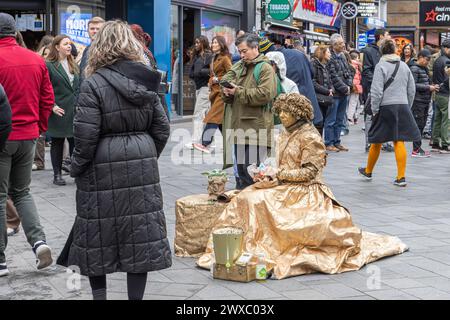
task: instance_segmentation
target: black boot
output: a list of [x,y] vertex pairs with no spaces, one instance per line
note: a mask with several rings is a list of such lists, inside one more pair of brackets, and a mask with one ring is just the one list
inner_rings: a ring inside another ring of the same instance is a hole
[[55,177],[54,178],[53,183],[56,185],[62,186],[66,185],[66,183],[64,179],[62,177],[61,173],[53,176]]

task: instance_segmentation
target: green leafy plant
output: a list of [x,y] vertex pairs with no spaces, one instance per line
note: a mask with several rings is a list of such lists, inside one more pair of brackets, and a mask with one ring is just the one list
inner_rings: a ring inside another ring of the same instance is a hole
[[227,175],[226,171],[218,169],[216,169],[209,171],[201,173],[209,178],[218,177],[222,177],[226,178],[228,177],[228,173]]

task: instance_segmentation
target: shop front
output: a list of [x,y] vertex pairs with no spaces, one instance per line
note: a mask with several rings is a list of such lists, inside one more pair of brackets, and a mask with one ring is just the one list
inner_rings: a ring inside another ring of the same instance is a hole
[[294,8],[293,17],[296,21],[296,24],[301,27],[303,35],[305,33],[306,45],[309,48],[320,43],[328,43],[329,41],[330,35],[339,31],[341,27],[341,22],[340,13],[341,3],[333,0],[294,0]]
[[420,36],[419,36],[421,48],[426,45],[434,47],[439,47],[444,40],[450,38],[450,1],[420,1],[419,16]]
[[17,1],[0,1],[0,11],[11,14],[15,18],[17,30],[21,32],[27,47],[32,50],[36,50],[42,37],[46,34],[67,34],[73,39],[79,49],[82,51],[84,47],[89,44],[89,38],[87,35],[87,21],[94,16],[105,17],[105,0],[81,1],[59,0],[37,0],[33,1],[25,0]]
[[232,53],[236,50],[234,44],[237,31],[241,28],[244,10],[244,1],[238,0],[230,0],[226,1],[216,0],[194,0],[192,1],[172,1],[170,9],[171,15],[170,28],[171,60],[172,98],[171,96],[172,113],[175,117],[179,116],[192,115],[194,110],[195,100],[195,86],[193,80],[189,78],[189,74],[192,63],[190,53],[194,45],[194,41],[197,36],[204,35],[211,41],[214,36],[219,35],[224,36]]
[[272,41],[276,41],[281,44],[285,43],[286,39],[291,39],[291,45],[294,40],[300,40],[304,43],[304,35],[302,35],[298,26],[294,25],[293,10],[294,0],[270,0],[262,2],[262,29],[259,35],[267,38],[269,34]]

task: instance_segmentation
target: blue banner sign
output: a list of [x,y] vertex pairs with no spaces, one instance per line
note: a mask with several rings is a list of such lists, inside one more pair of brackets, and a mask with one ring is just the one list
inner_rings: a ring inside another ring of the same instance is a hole
[[90,40],[88,32],[88,21],[92,19],[92,14],[87,14],[81,13],[83,14],[62,13],[60,19],[60,34],[64,34],[68,36],[75,42],[86,46],[90,44]]

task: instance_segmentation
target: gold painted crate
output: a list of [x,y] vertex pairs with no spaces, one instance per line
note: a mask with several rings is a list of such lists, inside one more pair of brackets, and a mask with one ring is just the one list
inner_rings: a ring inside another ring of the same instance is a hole
[[193,195],[181,198],[176,201],[176,209],[175,207],[176,219],[175,241],[174,245],[175,255],[181,257],[197,257],[204,253],[213,227],[217,219],[226,207],[227,203],[209,201],[207,193],[206,194]]

